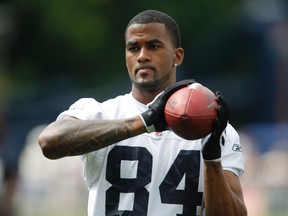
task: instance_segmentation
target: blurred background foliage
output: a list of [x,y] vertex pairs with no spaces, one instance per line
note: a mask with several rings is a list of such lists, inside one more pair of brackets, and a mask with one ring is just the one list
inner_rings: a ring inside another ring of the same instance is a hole
[[[149,0],[144,2],[127,0],[120,1],[114,0],[14,0],[2,1],[1,7],[2,32],[1,53],[2,80],[10,80],[10,85],[3,87],[9,105],[32,101],[63,94],[71,93],[99,87],[109,83],[116,83],[120,80],[126,80],[126,84],[130,86],[126,70],[125,59],[124,31],[129,20],[137,13],[143,10],[150,9],[161,10],[171,15],[179,24],[182,35],[182,45],[185,50],[185,59],[178,73],[179,79],[188,78],[194,78],[214,90],[221,90],[231,104],[232,113],[237,113],[235,120],[236,124],[243,125],[250,121],[271,121],[275,120],[274,111],[269,113],[274,108],[270,106],[257,113],[258,105],[263,99],[263,91],[268,90],[263,84],[263,80],[271,80],[273,72],[263,73],[265,58],[261,53],[266,45],[263,41],[265,31],[263,26],[275,19],[275,15],[272,16],[263,9],[272,9],[279,4],[279,0],[273,1],[274,5],[267,0],[263,0],[265,4],[258,0],[215,1],[185,0],[174,1],[166,0],[153,1]],[[255,10],[260,8],[261,13],[254,15]],[[245,88],[254,85],[258,87],[253,89]],[[287,9],[287,3],[280,5]],[[282,15],[276,15],[276,19],[281,18]],[[268,89],[272,95],[274,89]],[[277,10],[274,14],[281,14]]]
[[[10,12],[12,29],[9,33],[9,44],[6,48],[8,57],[7,66],[9,70],[9,75],[16,86],[15,94],[19,94],[19,88],[23,87],[25,92],[29,90],[37,90],[42,98],[46,94],[58,94],[65,90],[89,88],[115,81],[124,76],[126,77],[124,31],[128,22],[136,13],[146,9],[158,9],[168,13],[177,20],[182,31],[183,43],[184,48],[188,47],[186,56],[193,53],[193,47],[213,36],[232,23],[242,1],[215,1],[211,2],[203,1],[145,1],[145,4],[139,1],[93,0],[43,0],[39,1],[31,0],[15,0],[2,5]],[[65,88],[53,89],[51,85],[55,86],[64,80]],[[209,71],[201,71],[200,73],[209,73]],[[195,73],[191,70],[191,76]]]

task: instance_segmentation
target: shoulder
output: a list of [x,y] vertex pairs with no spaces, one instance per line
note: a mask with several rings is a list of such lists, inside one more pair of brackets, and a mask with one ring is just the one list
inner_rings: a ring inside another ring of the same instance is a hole
[[234,173],[238,176],[242,175],[244,171],[244,164],[243,160],[242,149],[239,135],[235,128],[232,125],[228,124],[226,129],[224,133],[225,143],[223,147],[222,145],[222,165],[224,170],[228,170],[233,172]]
[[71,105],[69,109],[74,109],[83,110],[83,109],[95,106],[99,106],[100,102],[99,103],[96,99],[92,98],[81,98]]
[[60,114],[57,118],[57,120],[62,119],[67,116],[72,116],[79,119],[86,120],[92,119],[91,116],[92,112],[97,110],[101,110],[101,106],[99,102],[92,98],[81,98],[75,102],[66,110],[61,113]]
[[68,115],[79,119],[86,120],[98,119],[102,119],[105,115],[113,113],[119,108],[120,104],[125,104],[125,100],[128,100],[128,93],[127,95],[122,95],[116,97],[116,98],[105,100],[107,101],[100,102],[93,98],[82,98],[78,100],[69,107],[69,109],[63,112],[59,115],[57,119],[59,119],[63,118]]
[[239,140],[239,135],[235,128],[230,124],[228,122],[228,124],[224,132],[225,139]]
[[230,124],[228,124],[226,129],[223,134],[225,141],[224,149],[227,151],[237,152],[241,152],[241,148],[240,137],[238,133],[234,127]]

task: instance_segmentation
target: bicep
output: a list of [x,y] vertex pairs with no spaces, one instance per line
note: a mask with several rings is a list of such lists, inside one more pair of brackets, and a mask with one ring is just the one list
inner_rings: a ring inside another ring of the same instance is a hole
[[234,173],[230,171],[224,170],[224,175],[229,186],[232,191],[240,200],[244,201],[243,194],[240,181],[239,177]]

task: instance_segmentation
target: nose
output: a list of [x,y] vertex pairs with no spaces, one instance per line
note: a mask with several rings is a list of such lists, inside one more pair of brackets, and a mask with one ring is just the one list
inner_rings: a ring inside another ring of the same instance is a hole
[[138,58],[137,56],[137,60],[139,63],[143,62],[150,61],[151,58],[147,49],[143,48],[142,48],[139,53]]

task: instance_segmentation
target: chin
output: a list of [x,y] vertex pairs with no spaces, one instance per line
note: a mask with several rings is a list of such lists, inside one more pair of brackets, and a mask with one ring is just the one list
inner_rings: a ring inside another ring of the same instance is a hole
[[154,91],[159,89],[159,83],[156,81],[155,80],[151,81],[143,79],[142,80],[138,80],[133,82],[136,87],[142,91]]

